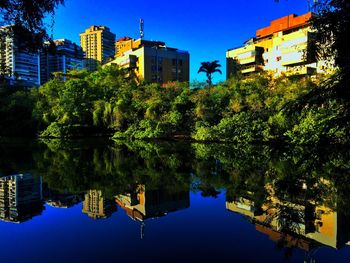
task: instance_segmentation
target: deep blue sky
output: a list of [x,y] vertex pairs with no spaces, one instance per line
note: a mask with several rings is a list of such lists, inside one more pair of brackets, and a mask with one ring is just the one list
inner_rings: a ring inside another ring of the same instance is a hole
[[201,61],[219,60],[222,64],[223,76],[216,75],[215,81],[224,80],[226,74],[225,53],[227,49],[242,45],[244,41],[255,35],[255,30],[267,26],[271,20],[293,13],[302,14],[307,12],[307,0],[280,0],[280,3],[276,3],[272,0],[180,0],[176,1],[162,0],[133,0],[129,1],[109,0],[66,0],[65,6],[58,9],[55,17],[54,38],[67,38],[79,44],[79,34],[92,25],[106,25],[116,34],[118,38],[126,35],[137,38],[139,37],[139,18],[142,17],[145,21],[145,39],[154,40],[160,40],[166,42],[167,46],[189,51],[191,55],[191,80],[203,80],[205,76],[196,74]]

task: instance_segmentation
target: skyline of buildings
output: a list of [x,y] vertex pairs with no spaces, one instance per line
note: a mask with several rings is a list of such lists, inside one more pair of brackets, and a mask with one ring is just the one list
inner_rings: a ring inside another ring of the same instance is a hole
[[[139,83],[143,81],[150,83],[164,83],[174,81],[186,82],[190,80],[190,56],[189,52],[166,46],[165,42],[136,39],[126,36],[115,41],[116,36],[108,27],[93,25],[80,34],[80,46],[66,39],[53,40],[57,50],[51,54],[46,46],[37,54],[33,54],[18,48],[16,44],[18,37],[2,33],[6,27],[1,27],[0,49],[1,57],[0,62],[2,74],[7,75],[7,79],[10,84],[19,83],[29,87],[43,84],[52,78],[54,72],[61,72],[66,75],[69,70],[87,68],[90,72],[97,69],[99,65],[107,65],[116,64],[129,71],[129,75],[136,77]],[[226,65],[227,79],[233,76],[239,72],[244,75],[264,71],[268,71],[279,77],[283,72],[287,75],[312,75],[325,73],[329,71],[326,62],[316,60],[316,56],[312,53],[313,45],[313,33],[310,24],[313,14],[309,12],[298,16],[293,14],[271,21],[269,26],[256,30],[256,36],[246,41],[243,46],[227,50],[226,55]]]
[[[144,184],[138,184],[129,192],[117,195],[111,199],[106,198],[101,190],[90,190],[82,194],[61,193],[55,190],[50,190],[42,181],[42,177],[35,177],[30,174],[19,174],[0,177],[0,221],[15,223],[21,223],[29,220],[45,211],[44,203],[58,209],[70,208],[82,202],[82,212],[95,220],[109,218],[120,207],[131,220],[141,222],[141,239],[144,235],[145,221],[166,216],[170,213],[190,208],[191,198],[189,189],[172,190],[161,187],[150,187]],[[311,199],[298,198],[293,200],[280,198],[275,195],[276,191],[271,183],[264,186],[267,192],[267,196],[263,202],[254,199],[254,193],[247,188],[245,193],[243,188],[238,196],[228,189],[226,193],[226,210],[242,215],[255,225],[255,230],[268,236],[272,241],[277,242],[283,240],[285,247],[294,248],[299,248],[308,252],[321,246],[325,246],[337,249],[349,244],[350,236],[349,228],[347,226],[350,220],[345,211],[331,209],[328,205],[336,207],[336,203],[332,204],[318,204]],[[300,186],[302,191],[307,188]]]

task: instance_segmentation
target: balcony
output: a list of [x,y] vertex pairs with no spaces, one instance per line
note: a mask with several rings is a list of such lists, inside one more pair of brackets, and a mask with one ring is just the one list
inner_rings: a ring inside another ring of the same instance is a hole
[[259,72],[259,71],[263,70],[263,66],[254,64],[255,65],[251,65],[243,66],[241,68],[241,73],[243,74],[247,74],[255,72]]
[[287,66],[295,64],[305,63],[306,61],[306,57],[304,53],[305,52],[296,51],[296,52],[285,54],[283,55],[281,63],[283,66]]
[[288,67],[286,71],[286,73],[288,76],[297,75],[315,75],[316,73],[316,68],[314,68],[306,66],[296,66],[294,67]]

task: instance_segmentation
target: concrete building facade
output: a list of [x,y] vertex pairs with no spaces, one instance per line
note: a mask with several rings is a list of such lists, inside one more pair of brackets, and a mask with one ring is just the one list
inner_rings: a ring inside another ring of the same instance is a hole
[[236,48],[228,50],[226,54],[227,62],[227,79],[238,72],[244,75],[255,72],[264,71],[269,71],[276,75],[280,75],[284,73],[287,75],[312,75],[325,72],[323,61],[317,61],[313,49],[313,32],[310,24],[313,14],[308,13],[303,15],[298,16],[294,14],[280,18],[271,22],[270,26],[260,29],[256,31],[256,36],[249,41],[247,41],[243,47]]
[[39,52],[31,52],[20,46],[20,39],[13,31],[11,26],[0,27],[0,75],[4,76],[9,85],[19,85],[29,87],[40,85],[40,65],[39,61],[40,59]]
[[86,213],[87,215],[95,220],[98,219],[104,219],[109,217],[116,211],[116,207],[113,201],[109,200],[106,199],[103,195],[102,191],[98,190],[90,190],[85,194],[85,198],[83,204],[83,213]]
[[42,182],[41,177],[35,178],[29,174],[19,174],[17,175],[6,176],[0,178],[0,220],[8,222],[19,223],[26,221],[37,215],[41,214],[44,208],[42,198],[43,200],[42,191]]
[[117,41],[116,46],[117,54],[115,59],[106,65],[116,64],[123,68],[128,69],[141,83],[141,81],[157,83],[165,83],[173,81],[188,82],[190,77],[189,71],[190,63],[190,57],[189,52],[178,50],[180,49],[166,47],[165,42],[155,41],[149,41],[140,39],[136,40],[126,37]]
[[61,39],[57,40],[53,41],[54,46],[52,51],[47,43],[41,52],[40,57],[40,74],[41,84],[45,83],[53,77],[53,73],[60,72],[64,75],[71,70],[80,70],[84,69],[85,65],[84,58],[84,53],[81,47],[67,39]]
[[95,71],[98,65],[106,63],[109,59],[113,59],[115,52],[115,41],[116,35],[112,33],[108,27],[102,26],[97,26],[93,25],[84,32],[80,34],[80,44],[82,48],[85,53],[85,57],[87,60],[87,68],[91,71]]

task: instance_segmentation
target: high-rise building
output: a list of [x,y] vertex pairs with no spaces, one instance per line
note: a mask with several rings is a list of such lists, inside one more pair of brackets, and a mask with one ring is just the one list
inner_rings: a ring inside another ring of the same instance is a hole
[[11,26],[4,26],[0,28],[0,75],[4,76],[7,81],[10,85],[19,85],[28,87],[32,87],[40,84],[40,79],[39,52],[30,52],[20,45],[20,36],[17,36],[13,31]]
[[0,220],[10,222],[14,222],[19,223],[30,219],[36,215],[41,214],[44,208],[42,200],[42,184],[41,177],[35,178],[29,174],[17,174],[19,175],[6,176],[0,178]]
[[175,48],[166,47],[165,42],[155,41],[149,41],[141,39],[135,40],[129,37],[125,37],[116,41],[116,58],[112,61],[106,64],[107,65],[116,64],[123,68],[128,69],[130,73],[140,81],[159,83],[165,83],[173,81],[188,82],[190,76],[189,72],[190,60],[189,52],[180,50]]
[[46,43],[40,54],[40,74],[41,84],[45,83],[53,77],[53,73],[58,72],[65,74],[71,70],[82,70],[84,67],[84,53],[81,47],[67,39],[60,39],[58,40],[54,40],[51,47],[50,43]]
[[98,190],[90,190],[85,194],[85,198],[83,204],[83,213],[85,213],[90,217],[96,220],[97,219],[104,219],[109,217],[116,211],[116,207],[113,201],[109,200],[106,199],[103,195],[102,191]]
[[92,26],[85,31],[85,32],[80,34],[80,44],[82,48],[85,53],[85,57],[87,60],[87,66],[90,71],[96,70],[98,65],[106,63],[109,59],[113,59],[115,52],[115,41],[116,35],[112,33],[108,27],[102,26]]
[[303,15],[298,16],[294,14],[280,18],[271,22],[270,26],[257,30],[255,37],[245,42],[244,46],[228,50],[226,54],[227,60],[227,79],[238,72],[245,74],[262,71],[269,71],[277,75],[284,73],[288,75],[313,75],[317,73],[322,73],[326,70],[324,61],[317,61],[313,50],[313,32],[310,24],[313,14],[308,13]]

